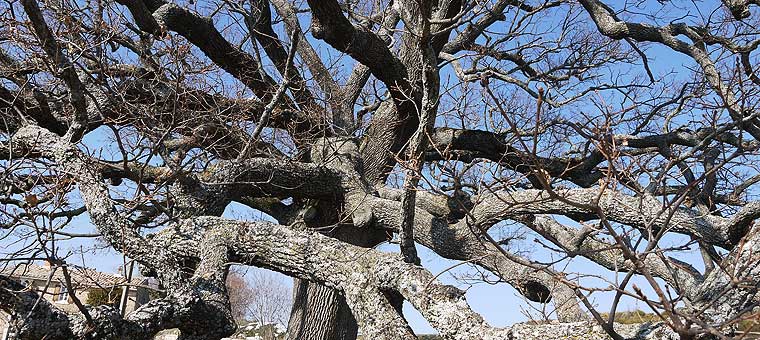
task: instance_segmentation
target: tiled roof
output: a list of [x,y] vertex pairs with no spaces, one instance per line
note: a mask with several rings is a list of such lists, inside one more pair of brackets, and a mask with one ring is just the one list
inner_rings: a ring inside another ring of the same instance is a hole
[[[100,287],[109,288],[123,283],[126,281],[124,277],[100,272],[89,268],[68,265],[67,268],[71,278],[74,288],[85,288]],[[47,281],[52,268],[41,266],[34,264],[19,264],[15,267],[8,266],[5,268],[0,268],[0,274],[10,277],[20,279],[30,279]],[[63,271],[59,267],[55,272],[51,282],[59,281],[65,282]]]

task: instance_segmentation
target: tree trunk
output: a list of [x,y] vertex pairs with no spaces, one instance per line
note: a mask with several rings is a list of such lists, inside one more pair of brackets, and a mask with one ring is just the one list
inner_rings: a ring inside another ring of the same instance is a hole
[[[353,340],[357,339],[358,325],[343,296],[333,289],[304,280],[294,279],[293,296],[293,305],[287,331],[287,339],[292,340]],[[385,233],[377,230],[366,231],[362,233],[357,233],[355,228],[350,226],[342,226],[325,233],[334,238],[355,245],[365,247],[374,247],[387,239]],[[340,210],[334,206],[321,203],[316,207],[317,215],[310,220],[318,226],[335,224],[339,217],[331,214]]]
[[356,340],[358,328],[357,323],[342,295],[333,289],[303,280],[294,279],[294,300],[287,332],[287,339],[296,340]]

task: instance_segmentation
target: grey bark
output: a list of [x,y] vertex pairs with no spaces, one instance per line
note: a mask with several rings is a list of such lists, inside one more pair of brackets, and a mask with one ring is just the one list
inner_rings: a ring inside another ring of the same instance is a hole
[[358,326],[356,320],[351,312],[342,295],[334,289],[304,280],[294,279],[293,304],[287,330],[287,338],[294,340],[354,340],[357,336]]

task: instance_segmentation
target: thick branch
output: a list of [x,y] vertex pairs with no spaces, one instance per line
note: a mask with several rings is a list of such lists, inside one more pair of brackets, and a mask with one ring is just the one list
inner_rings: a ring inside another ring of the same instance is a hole
[[37,4],[36,0],[24,0],[22,3],[46,54],[54,63],[56,68],[57,76],[65,82],[69,89],[69,98],[71,103],[74,108],[74,117],[67,133],[67,139],[75,141],[81,138],[88,124],[87,103],[85,99],[85,88],[80,79],[73,65],[68,59],[62,48],[58,44],[55,37],[45,21],[43,16]]
[[390,88],[397,87],[406,88],[406,69],[398,58],[392,54],[384,41],[374,33],[351,24],[343,14],[339,4],[335,0],[307,1],[312,11],[312,34],[318,39],[324,40],[339,51],[346,53],[369,68],[374,76],[385,83]]
[[477,203],[472,212],[478,222],[489,225],[510,217],[527,214],[558,214],[593,219],[597,218],[592,207],[598,196],[598,205],[610,220],[632,226],[644,232],[649,228],[657,229],[666,228],[672,231],[698,237],[707,243],[729,249],[736,245],[748,230],[753,219],[760,216],[760,209],[754,204],[748,205],[735,218],[726,218],[710,215],[703,215],[698,212],[682,207],[670,207],[654,197],[646,194],[639,197],[630,196],[608,189],[600,193],[600,189],[566,189],[552,192],[537,190],[526,190],[513,192],[501,191],[474,199]]
[[[626,259],[619,246],[599,239],[593,235],[586,235],[580,230],[565,226],[548,216],[536,216],[534,220],[525,221],[529,227],[553,243],[565,250],[569,256],[581,255],[611,271],[636,271],[635,265]],[[700,273],[689,264],[676,259],[662,256],[658,254],[649,253],[643,261],[647,268],[655,275],[663,279],[678,291],[684,294],[692,301],[695,297],[695,292],[704,279]]]

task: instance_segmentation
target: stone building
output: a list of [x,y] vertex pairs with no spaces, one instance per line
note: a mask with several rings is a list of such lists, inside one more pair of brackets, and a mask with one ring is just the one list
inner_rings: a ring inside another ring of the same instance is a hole
[[[14,267],[7,267],[0,270],[0,274],[14,279],[35,291],[57,307],[69,313],[79,313],[78,307],[74,303],[68,290],[73,289],[74,295],[83,305],[108,303],[117,306],[126,303],[125,314],[133,311],[150,300],[151,291],[157,291],[157,285],[153,279],[145,278],[134,278],[128,286],[127,281],[122,275],[104,273],[91,269],[71,266],[67,267],[72,281],[71,287],[67,287],[64,276],[61,269],[55,270],[51,278],[52,267],[47,262],[41,265],[33,264],[20,264]],[[8,325],[13,316],[0,311],[0,340],[12,339],[12,335]],[[126,302],[121,300],[126,291]]]

